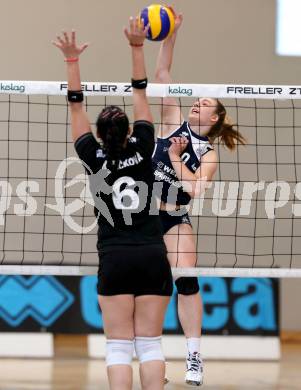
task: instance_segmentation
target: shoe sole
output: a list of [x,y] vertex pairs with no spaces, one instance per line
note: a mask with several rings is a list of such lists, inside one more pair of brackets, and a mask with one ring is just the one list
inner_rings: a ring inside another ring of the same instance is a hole
[[186,384],[194,386],[200,386],[203,384],[200,382],[193,381],[187,380],[186,380]]

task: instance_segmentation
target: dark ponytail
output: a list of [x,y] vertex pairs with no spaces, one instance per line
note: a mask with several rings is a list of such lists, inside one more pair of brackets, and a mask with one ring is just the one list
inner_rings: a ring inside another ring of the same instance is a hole
[[108,106],[103,109],[99,115],[96,123],[97,131],[97,135],[102,139],[105,151],[107,155],[107,167],[112,171],[117,170],[118,165],[123,147],[128,133],[129,127],[129,121],[127,116],[119,107],[115,106]]
[[234,150],[237,144],[245,145],[247,142],[246,140],[240,132],[234,128],[235,126],[228,115],[227,116],[226,110],[223,104],[217,99],[217,104],[216,113],[218,116],[217,122],[213,125],[208,134],[208,137],[212,143],[213,143],[216,138],[220,138],[220,143],[225,146],[230,150]]

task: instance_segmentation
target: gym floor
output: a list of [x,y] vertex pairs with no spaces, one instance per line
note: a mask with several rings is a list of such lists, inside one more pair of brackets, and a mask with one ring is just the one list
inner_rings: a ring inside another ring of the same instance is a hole
[[[0,390],[109,390],[107,382],[105,364],[103,360],[94,360],[86,358],[85,344],[83,336],[56,336],[55,359],[0,359]],[[265,362],[209,361],[205,362],[205,380],[202,389],[221,390],[281,389],[286,390],[301,389],[301,343],[288,340],[282,343],[282,359],[278,362]],[[185,366],[184,361],[167,361],[167,376],[170,381],[165,387],[166,390],[194,389],[195,387],[185,385],[183,381]],[[138,364],[134,360],[134,390],[140,389],[138,371]]]

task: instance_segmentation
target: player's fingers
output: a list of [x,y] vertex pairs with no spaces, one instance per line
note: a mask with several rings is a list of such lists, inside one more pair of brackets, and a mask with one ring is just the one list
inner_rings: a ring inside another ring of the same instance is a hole
[[176,17],[176,13],[173,6],[171,5],[166,5],[167,8],[170,9],[170,10],[173,14],[175,18]]
[[134,18],[131,16],[129,19],[130,33],[133,33],[134,32],[134,28],[135,22]]
[[124,33],[129,41],[130,38],[129,32],[127,28],[128,27],[124,27]]
[[182,138],[181,136],[182,142],[183,144],[187,144],[188,142],[188,141],[187,137],[183,136]]
[[58,48],[61,49],[62,46],[61,45],[59,42],[52,40],[54,41],[51,41],[52,44]]
[[65,39],[66,44],[69,45],[70,41],[69,43],[69,37],[67,32],[63,30],[63,35]]
[[80,49],[80,53],[82,53],[89,45],[89,43],[84,43],[84,44],[80,46],[79,51]]
[[146,36],[150,27],[150,24],[147,24],[144,29],[143,32],[145,36]]
[[134,20],[134,25],[135,31],[141,31],[142,27],[140,23],[140,18],[141,17],[137,16],[136,17]]
[[72,29],[71,34],[71,41],[72,45],[74,45],[75,47],[76,41],[76,33],[74,29]]
[[66,44],[65,43],[63,39],[62,39],[60,35],[56,35],[58,36],[56,37],[58,42],[62,45]]

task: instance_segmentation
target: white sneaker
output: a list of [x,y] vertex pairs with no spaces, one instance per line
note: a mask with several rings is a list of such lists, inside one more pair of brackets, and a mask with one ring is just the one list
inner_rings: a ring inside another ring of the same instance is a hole
[[187,384],[197,386],[201,386],[203,383],[203,362],[198,352],[194,352],[193,354],[189,353],[188,357],[186,360],[186,368],[187,366],[185,380]]

